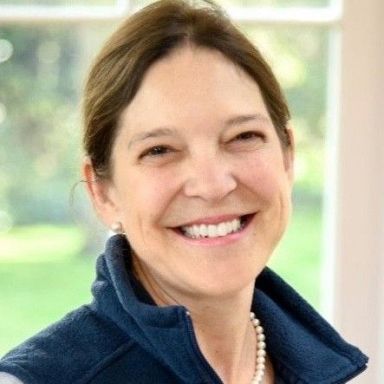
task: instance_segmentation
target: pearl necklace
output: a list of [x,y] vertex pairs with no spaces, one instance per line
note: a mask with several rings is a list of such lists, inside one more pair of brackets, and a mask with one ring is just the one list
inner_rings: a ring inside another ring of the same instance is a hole
[[265,373],[266,353],[266,348],[265,337],[263,328],[260,324],[260,321],[256,318],[254,313],[251,311],[250,316],[251,321],[256,333],[257,344],[256,351],[256,366],[254,374],[250,384],[261,384]]

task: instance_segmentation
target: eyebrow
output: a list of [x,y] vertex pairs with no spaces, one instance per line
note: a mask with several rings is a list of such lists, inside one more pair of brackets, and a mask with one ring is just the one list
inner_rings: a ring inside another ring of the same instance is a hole
[[[146,140],[146,139],[162,137],[167,136],[176,136],[178,133],[176,129],[169,127],[160,127],[147,131],[138,133],[132,137],[128,144],[128,149],[137,142]],[[249,122],[253,122],[270,123],[271,121],[268,117],[259,113],[254,114],[239,115],[232,117],[228,119],[224,122],[224,127],[227,128],[238,125],[244,124]]]
[[168,127],[160,127],[152,130],[139,133],[133,136],[129,143],[128,144],[128,148],[129,148],[135,143],[139,141],[142,141],[151,138],[155,138],[159,137],[176,135],[177,134],[176,130]]
[[241,115],[235,116],[225,121],[224,125],[227,127],[238,125],[250,122],[254,122],[269,123],[271,122],[270,118],[260,113],[255,113],[257,114],[253,114]]

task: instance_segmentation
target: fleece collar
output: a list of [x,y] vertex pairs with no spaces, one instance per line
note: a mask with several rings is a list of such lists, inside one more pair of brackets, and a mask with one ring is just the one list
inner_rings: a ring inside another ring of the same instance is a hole
[[[181,381],[186,383],[221,382],[209,366],[198,349],[191,322],[185,307],[179,306],[157,307],[148,294],[136,280],[131,272],[131,256],[130,247],[125,237],[121,235],[115,235],[108,240],[105,254],[99,257],[97,265],[97,278],[92,288],[94,297],[92,305],[95,310],[112,321],[150,353],[154,355],[180,377]],[[345,342],[335,330],[286,283],[270,269],[265,268],[256,280],[252,309],[264,325],[268,350],[278,374],[284,379],[284,383],[312,383],[320,384],[345,383],[347,379],[356,375],[366,367],[367,357],[356,348]]]

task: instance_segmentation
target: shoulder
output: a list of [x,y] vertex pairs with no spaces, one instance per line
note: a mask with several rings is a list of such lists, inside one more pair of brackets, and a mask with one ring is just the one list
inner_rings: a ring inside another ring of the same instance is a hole
[[258,276],[253,303],[253,308],[261,322],[265,325],[265,332],[270,355],[274,361],[274,366],[279,368],[279,372],[285,381],[300,381],[311,383],[327,383],[346,382],[346,378],[353,377],[366,368],[367,358],[359,349],[345,341],[337,331],[308,303],[288,284],[272,271],[267,268]]
[[[0,371],[5,371],[17,377],[26,383],[36,383],[41,382],[35,378],[44,378],[43,382],[53,382],[57,384],[74,383],[82,377],[92,374],[123,354],[132,346],[124,333],[112,322],[96,313],[86,305],[67,315],[60,321],[50,326],[11,351],[0,360]],[[13,382],[4,382],[0,380],[0,384],[13,384]],[[21,384],[17,380],[14,384]]]

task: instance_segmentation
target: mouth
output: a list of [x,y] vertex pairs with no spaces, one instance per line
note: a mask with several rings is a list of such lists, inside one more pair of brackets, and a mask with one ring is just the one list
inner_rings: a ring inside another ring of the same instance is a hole
[[228,221],[224,221],[214,224],[196,224],[188,226],[181,226],[174,229],[183,236],[190,239],[200,239],[219,238],[224,237],[242,232],[249,224],[255,214],[246,214],[248,215],[243,215]]

